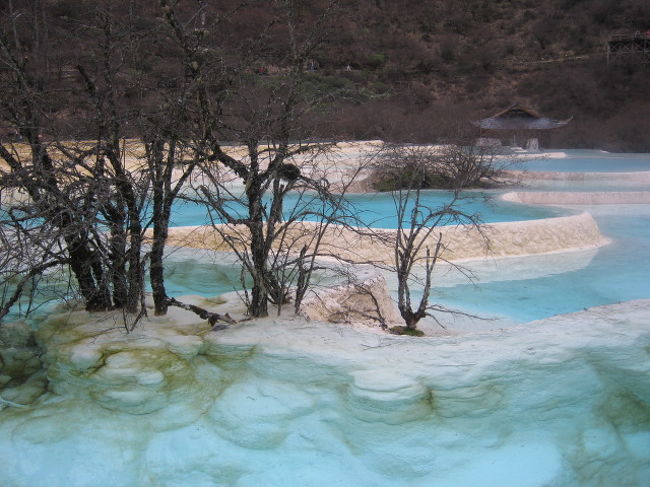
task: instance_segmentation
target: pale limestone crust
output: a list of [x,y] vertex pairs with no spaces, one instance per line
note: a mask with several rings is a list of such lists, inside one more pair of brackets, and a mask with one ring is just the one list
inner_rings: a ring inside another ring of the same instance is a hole
[[353,381],[350,385],[347,392],[347,405],[350,412],[355,416],[366,421],[379,421],[390,424],[399,424],[416,420],[421,420],[432,414],[431,395],[429,389],[416,379],[389,369],[356,371],[352,373]]
[[568,181],[610,181],[615,180],[618,182],[646,182],[650,183],[650,171],[624,172],[571,172],[549,171],[522,171],[508,170],[503,172],[504,176],[519,180],[528,180],[532,181],[539,180]]
[[529,204],[552,205],[601,205],[610,204],[614,205],[627,204],[650,204],[650,191],[608,191],[606,192],[512,192],[502,195],[501,199],[512,202]]
[[171,309],[169,315],[152,322],[145,320],[130,334],[120,322],[121,314],[113,312],[90,315],[83,311],[54,315],[39,328],[36,339],[46,348],[45,361],[51,390],[58,394],[90,400],[107,409],[134,414],[145,414],[169,408],[185,392],[195,386],[195,374],[191,363],[199,354],[204,345],[201,334],[207,332],[210,328],[207,322],[197,321],[193,314]]
[[[242,382],[229,387],[220,397],[208,413],[210,417],[214,422],[215,428],[220,435],[241,446],[256,449],[272,448],[279,445],[287,435],[287,425],[292,419],[311,413],[315,405],[311,397],[294,386],[286,384],[279,381],[261,379],[254,382]],[[264,400],[255,400],[260,397]]]
[[[489,410],[499,409],[505,399],[502,388],[489,386],[489,381],[506,373],[519,374],[513,364],[534,362],[541,373],[555,364],[570,360],[577,348],[587,347],[608,354],[612,333],[616,330],[617,349],[635,343],[634,352],[629,352],[616,375],[617,384],[634,386],[641,400],[650,400],[650,388],[640,388],[638,379],[648,375],[650,364],[638,357],[649,337],[645,323],[650,299],[615,305],[598,307],[583,312],[559,316],[515,328],[444,338],[413,338],[371,334],[364,330],[319,323],[305,328],[303,319],[283,319],[281,328],[267,319],[237,326],[225,331],[210,333],[208,328],[195,327],[192,313],[177,312],[172,319],[151,319],[131,335],[107,326],[111,319],[107,313],[105,320],[73,326],[89,316],[86,312],[74,313],[59,335],[43,342],[50,360],[48,374],[54,391],[67,391],[71,396],[96,402],[105,408],[135,414],[153,411],[191,397],[198,400],[196,388],[203,382],[210,384],[207,404],[226,389],[231,391],[211,414],[216,422],[229,430],[241,423],[244,416],[264,422],[300,416],[312,408],[309,397],[273,380],[288,374],[299,384],[303,376],[306,382],[329,380],[335,369],[349,369],[345,398],[351,411],[369,421],[404,422],[431,414],[434,402],[437,414],[483,415],[476,402]],[[71,346],[77,348],[81,337],[90,335],[99,343],[102,359],[97,367],[81,373],[69,363]],[[207,343],[192,358],[174,353],[165,345],[171,337],[182,336]],[[530,390],[520,406],[526,410],[553,406],[541,391]],[[269,382],[242,383],[233,390],[230,381],[241,376],[244,366],[268,377]],[[265,407],[253,402],[240,411],[228,401],[246,394],[270,397]],[[308,363],[317,362],[323,377],[299,365],[299,356],[309,357]],[[162,342],[160,347],[141,347],[147,339]],[[270,436],[262,441],[273,444],[280,439],[268,430]],[[575,380],[588,382],[589,376],[581,374]],[[261,353],[265,357],[258,369],[255,364]],[[243,443],[255,443],[252,437]]]
[[[602,235],[593,217],[586,213],[562,217],[516,222],[506,222],[478,225],[441,226],[429,236],[422,249],[435,249],[439,236],[443,245],[441,257],[450,261],[549,253],[599,247],[610,242]],[[378,261],[387,264],[392,264],[395,230],[377,228],[375,237],[360,235],[347,228],[331,225],[327,229],[321,243],[320,252],[324,255],[335,255],[352,262]],[[219,233],[235,232],[235,228],[221,224],[218,231],[209,226],[179,227],[170,229],[169,243],[174,245],[217,250],[231,250]],[[296,249],[309,243],[315,224],[311,222],[300,222],[292,224],[290,241],[295,242]]]
[[339,323],[362,323],[377,327],[404,324],[389,294],[385,278],[381,275],[375,275],[361,282],[321,289],[311,289],[303,301],[299,313],[309,320]]
[[[48,472],[48,485],[59,487],[99,484],[107,486],[238,485],[296,485],[322,485],[324,461],[329,477],[341,485],[481,485],[481,478],[498,476],[499,486],[588,485],[594,475],[622,479],[621,484],[640,485],[647,476],[648,435],[638,427],[646,420],[650,396],[650,335],[647,327],[650,299],[597,308],[502,330],[447,337],[417,338],[380,335],[362,329],[287,317],[248,321],[216,333],[197,323],[193,314],[174,311],[173,317],[144,319],[130,336],[114,325],[115,314],[104,314],[102,319],[84,312],[52,318],[60,333],[40,336],[50,361],[48,373],[54,387],[36,407],[4,410],[0,416],[0,484],[24,487],[42,484],[42,472]],[[80,371],[69,365],[70,350],[92,336],[103,358],[88,371]],[[191,359],[170,352],[167,340],[173,336],[195,336],[207,342]],[[232,303],[226,302],[211,309],[233,312]],[[150,403],[165,408],[142,414]],[[80,480],[71,484],[70,471]]]

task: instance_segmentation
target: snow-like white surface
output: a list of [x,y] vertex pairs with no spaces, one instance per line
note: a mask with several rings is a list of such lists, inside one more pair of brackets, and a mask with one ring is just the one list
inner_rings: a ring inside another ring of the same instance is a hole
[[604,180],[609,181],[613,180],[622,184],[626,182],[637,182],[650,183],[650,171],[620,172],[571,172],[549,171],[529,171],[509,170],[505,172],[513,177],[522,179],[525,182],[539,180],[574,181]]
[[[441,226],[428,237],[429,243],[422,246],[422,254],[427,247],[435,249],[440,234],[444,245],[441,256],[449,261],[458,261],[491,257],[506,257],[590,249],[608,244],[609,240],[601,234],[596,223],[587,212],[574,215],[526,221],[493,223],[476,226],[469,225]],[[375,229],[384,239],[359,234],[347,228],[331,225],[326,230],[320,243],[320,253],[338,255],[351,262],[380,262],[391,263],[393,258],[391,239],[395,238],[396,231],[388,229]],[[231,232],[242,232],[222,223],[218,232],[210,226],[172,227],[169,232],[169,240],[172,245],[218,250],[230,250],[222,235]],[[297,222],[291,225],[291,240],[298,248],[302,243],[309,244],[310,227],[313,222]]]
[[[602,307],[503,330],[424,339],[379,335],[344,326],[288,318],[246,322],[221,332],[209,332],[207,326],[181,310],[143,323],[128,336],[111,315],[89,321],[85,312],[56,317],[39,332],[39,340],[47,347],[46,361],[52,389],[27,409],[5,408],[0,414],[0,485],[9,487],[58,486],[310,486],[333,485],[384,486],[473,486],[477,485],[572,486],[646,485],[650,475],[648,435],[650,421],[649,300]],[[219,309],[237,313],[237,301],[229,301]]]
[[596,192],[539,192],[514,192],[506,193],[500,197],[504,200],[514,202],[530,204],[553,205],[599,205],[646,204],[650,204],[650,191],[618,191]]
[[[67,487],[360,486],[467,487],[482,486],[565,487],[650,486],[650,299],[594,308],[526,324],[482,327],[470,323],[447,331],[423,326],[430,335],[424,338],[395,337],[359,327],[284,317],[244,322],[225,331],[211,332],[207,324],[188,313],[174,309],[168,317],[144,320],[132,334],[126,334],[117,314],[72,313],[51,317],[36,334],[46,353],[39,358],[19,326],[0,332],[14,334],[15,344],[1,350],[1,365],[14,376],[0,376],[3,385],[26,369],[31,376],[24,384],[4,389],[0,401],[0,485],[4,487]],[[548,221],[490,225],[493,252],[487,256],[471,233],[458,229],[456,259],[475,259],[472,269],[482,281],[518,281],[586,267],[605,240],[588,213]],[[343,172],[357,164],[365,144],[346,144],[337,162]],[[241,304],[231,296],[223,305],[197,296],[186,300],[242,317]],[[462,276],[451,267],[436,269],[439,288],[456,286]]]

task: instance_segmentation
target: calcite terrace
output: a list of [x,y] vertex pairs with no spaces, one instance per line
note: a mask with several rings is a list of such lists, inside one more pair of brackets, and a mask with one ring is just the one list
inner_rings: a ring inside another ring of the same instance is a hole
[[[216,333],[184,311],[145,321],[128,335],[114,313],[91,319],[83,311],[54,316],[38,333],[51,388],[25,409],[6,408],[0,416],[0,453],[4,466],[0,474],[2,486],[37,486],[46,471],[50,486],[83,486],[92,481],[102,486],[253,485],[322,485],[323,476],[348,485],[474,485],[491,472],[489,486],[512,482],[525,486],[560,485],[607,485],[603,479],[619,478],[622,485],[641,485],[650,473],[646,458],[650,453],[650,333],[647,328],[650,299],[596,308],[511,328],[481,333],[419,339],[369,333],[349,326],[306,321],[298,317],[247,322]],[[214,309],[236,313],[239,305],[234,297]],[[311,469],[308,458],[320,459]]]

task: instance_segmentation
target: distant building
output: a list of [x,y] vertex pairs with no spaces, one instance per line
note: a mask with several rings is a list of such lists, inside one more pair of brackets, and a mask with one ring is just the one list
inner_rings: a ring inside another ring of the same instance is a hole
[[634,33],[622,33],[612,34],[607,42],[607,64],[626,63],[639,63],[650,64],[650,31],[643,32],[637,31]]
[[480,143],[494,144],[500,142],[507,145],[524,147],[529,150],[535,151],[539,149],[539,140],[545,131],[561,128],[569,123],[573,119],[557,120],[542,116],[534,110],[516,103],[490,117],[470,122],[480,129]]

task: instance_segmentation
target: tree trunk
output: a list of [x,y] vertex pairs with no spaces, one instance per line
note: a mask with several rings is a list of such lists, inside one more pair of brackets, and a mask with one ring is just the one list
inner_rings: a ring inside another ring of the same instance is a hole
[[[131,222],[129,226],[130,241],[129,243],[128,258],[129,266],[127,275],[127,279],[129,291],[125,305],[126,312],[134,313],[138,311],[144,291],[144,272],[141,259],[142,245],[142,227],[140,223],[139,216],[130,216]],[[135,217],[135,220],[131,219]]]
[[168,235],[168,229],[170,213],[170,209],[166,207],[164,209],[161,201],[157,201],[158,197],[154,195],[154,216],[153,239],[150,257],[150,278],[152,289],[155,311],[155,315],[161,316],[166,314],[169,306],[164,280],[164,270],[163,259],[165,246]]
[[67,248],[70,256],[70,267],[78,282],[81,294],[86,304],[85,309],[90,312],[101,311],[105,311],[111,309],[112,305],[110,294],[107,287],[101,285],[101,282],[96,281],[98,267],[97,263],[84,243],[70,237],[66,237]]
[[126,271],[125,262],[126,244],[125,235],[123,229],[123,224],[120,222],[111,222],[110,252],[111,268],[111,279],[113,286],[113,303],[115,307],[120,307],[125,306],[128,298],[128,291],[126,279]]
[[252,275],[253,285],[251,293],[251,302],[249,308],[249,315],[256,317],[264,317],[268,315],[268,290],[266,285],[267,263],[268,252],[264,236],[264,228],[263,213],[261,205],[262,199],[262,189],[259,180],[254,176],[247,189],[247,194],[249,206],[249,215],[250,219],[249,228],[251,241],[250,247],[253,264],[253,270]]

